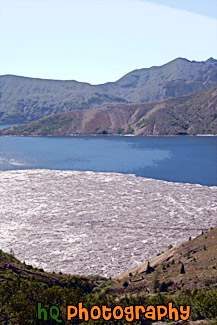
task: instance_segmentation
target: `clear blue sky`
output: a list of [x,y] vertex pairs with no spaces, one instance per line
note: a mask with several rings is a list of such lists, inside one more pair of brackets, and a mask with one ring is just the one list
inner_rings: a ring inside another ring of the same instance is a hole
[[217,9],[216,0],[67,0],[0,0],[0,74],[10,74],[51,79],[63,79],[85,81],[95,84],[117,80],[125,74],[135,69],[164,64],[178,57],[184,57],[190,60],[202,61],[212,57],[217,58]]

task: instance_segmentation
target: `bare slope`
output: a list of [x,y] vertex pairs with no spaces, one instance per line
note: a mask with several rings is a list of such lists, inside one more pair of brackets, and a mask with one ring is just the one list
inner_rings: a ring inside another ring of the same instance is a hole
[[209,88],[217,85],[217,61],[211,58],[204,62],[187,61],[186,59],[178,58],[162,66],[136,70],[129,73],[116,82],[112,82],[100,85],[92,85],[85,83],[74,81],[47,80],[22,77],[10,75],[0,76],[0,87],[1,91],[0,102],[0,121],[6,123],[19,123],[31,121],[56,113],[65,112],[75,110],[91,109],[108,105],[121,105],[142,103],[162,100],[171,97],[181,96],[196,91]]
[[[194,239],[190,237],[188,241],[172,248],[169,247],[165,252],[155,257],[149,261],[150,269],[148,273],[147,270],[148,262],[145,263],[114,278],[116,281],[111,291],[123,292],[144,291],[155,292],[159,291],[166,292],[171,291],[199,289],[205,287],[211,287],[215,288],[217,285],[217,226],[215,228],[206,233],[203,233]],[[123,287],[123,283],[127,281],[129,285],[126,290]],[[181,273],[182,263],[184,267],[184,274]]]
[[117,134],[148,135],[168,135],[187,134],[191,135],[196,134],[217,134],[217,87],[179,97],[169,99],[158,102],[134,105],[107,107],[81,111],[76,111],[65,113],[52,115],[26,125],[12,128],[0,131],[0,135],[17,135],[56,136],[82,135],[87,134]]

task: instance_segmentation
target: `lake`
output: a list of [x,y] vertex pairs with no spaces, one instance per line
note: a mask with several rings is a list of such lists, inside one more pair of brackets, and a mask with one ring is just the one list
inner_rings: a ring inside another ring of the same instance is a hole
[[128,174],[133,174],[144,177],[175,182],[179,182],[198,183],[204,185],[217,185],[217,137],[180,136],[170,137],[141,137],[111,136],[98,136],[94,137],[0,137],[0,170],[35,169],[76,170],[81,171],[112,172]]

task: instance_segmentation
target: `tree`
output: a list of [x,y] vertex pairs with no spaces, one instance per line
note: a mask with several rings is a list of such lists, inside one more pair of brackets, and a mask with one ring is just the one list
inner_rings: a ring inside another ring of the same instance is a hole
[[180,274],[185,274],[184,264],[182,264]]
[[160,286],[160,292],[168,292],[168,287],[166,283],[164,282],[162,282]]
[[127,285],[129,285],[127,281],[126,280],[123,284],[123,288],[124,286],[125,288],[129,286]]
[[151,284],[152,290],[155,294],[158,290],[160,286],[160,282],[158,276],[159,276],[159,272],[156,272],[153,278],[152,285]]
[[146,273],[149,274],[154,271],[154,268],[150,266],[149,260],[148,262],[146,270]]

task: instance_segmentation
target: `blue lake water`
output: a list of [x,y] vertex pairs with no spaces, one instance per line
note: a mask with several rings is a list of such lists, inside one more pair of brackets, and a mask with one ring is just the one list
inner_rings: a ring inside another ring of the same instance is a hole
[[190,137],[186,136],[168,137],[124,137],[107,136],[103,137],[0,137],[0,170],[33,169],[49,169],[114,172],[132,174],[139,176],[169,181],[179,182],[198,183],[204,185],[217,185],[217,137]]

